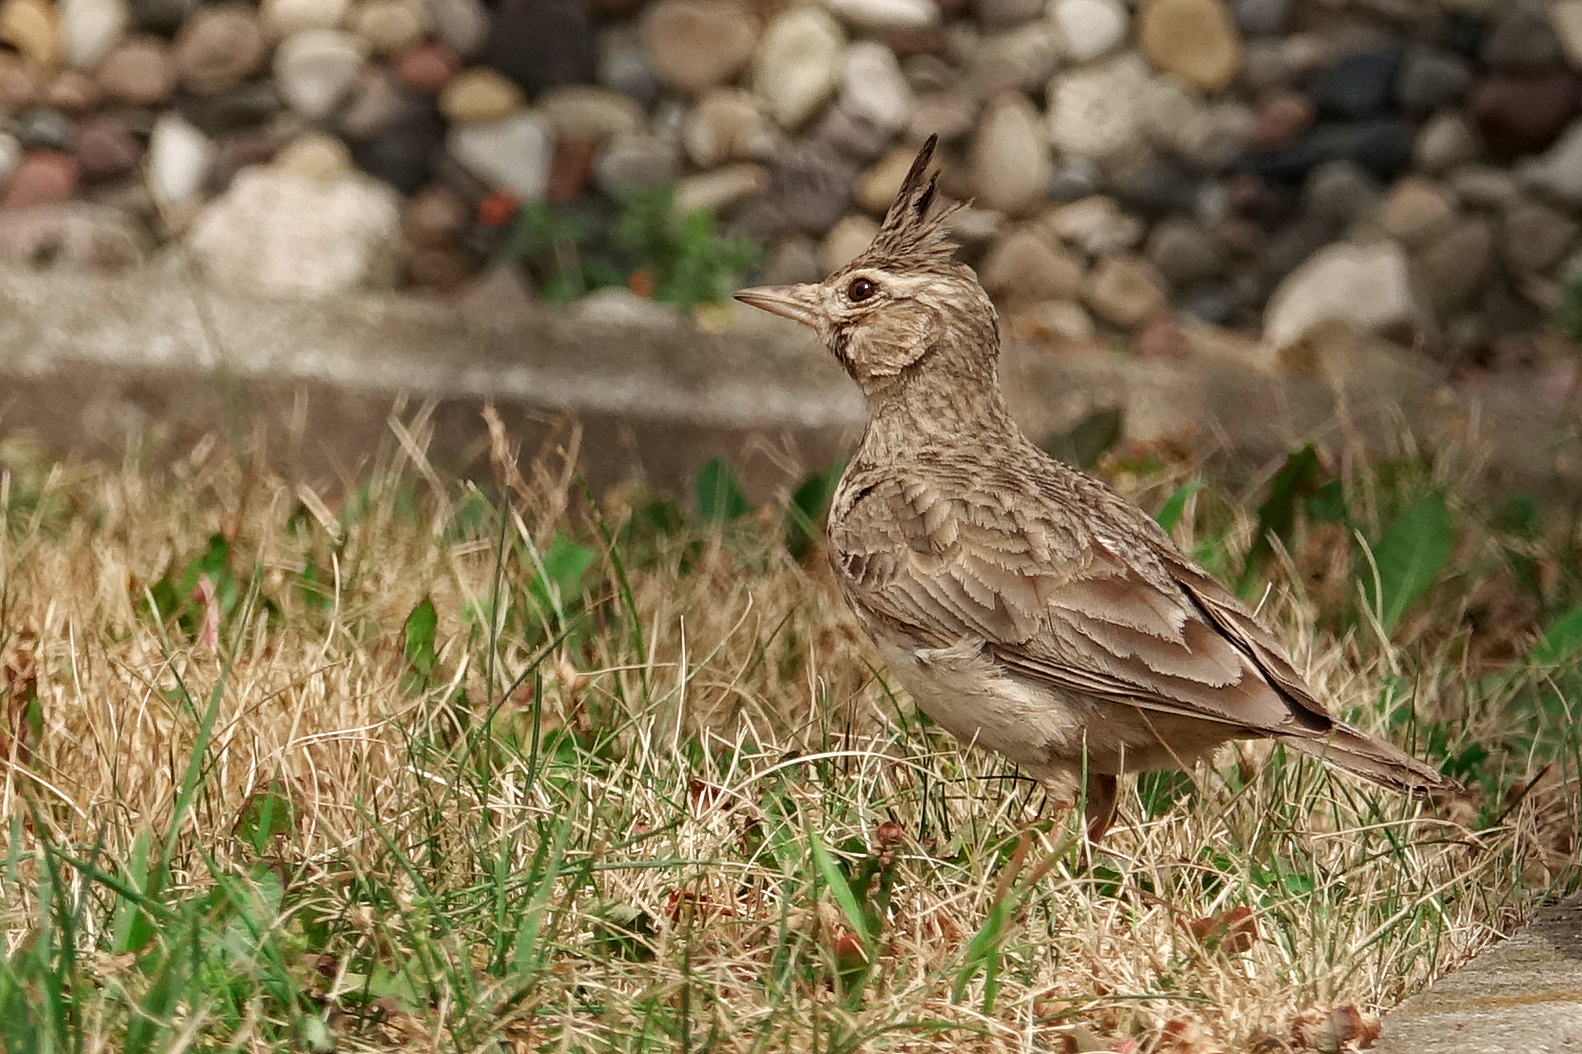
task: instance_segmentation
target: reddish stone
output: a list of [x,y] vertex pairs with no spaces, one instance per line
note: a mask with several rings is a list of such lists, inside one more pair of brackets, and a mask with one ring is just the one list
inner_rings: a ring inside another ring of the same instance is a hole
[[121,175],[134,169],[143,158],[144,146],[121,119],[107,115],[90,119],[80,127],[72,150],[84,176],[90,180],[108,178]]
[[33,106],[41,88],[33,71],[21,57],[13,52],[0,50],[0,114],[15,114]]
[[1275,92],[1261,101],[1250,137],[1250,146],[1259,149],[1272,149],[1291,144],[1310,126],[1314,118],[1313,106],[1305,97],[1294,92]]
[[901,58],[920,54],[941,55],[946,52],[948,44],[944,32],[937,28],[926,27],[914,29],[898,29],[887,32],[884,36],[885,41],[896,55]]
[[596,145],[592,140],[572,139],[562,139],[557,143],[548,178],[545,196],[550,202],[561,203],[571,200],[587,186],[596,152]]
[[395,71],[398,79],[408,87],[416,91],[429,94],[437,93],[453,78],[460,66],[460,60],[454,51],[442,44],[430,43],[413,48],[403,53],[396,62]]
[[24,154],[0,195],[0,210],[65,203],[75,195],[78,185],[78,165],[71,156],[56,151],[36,150]]
[[424,188],[408,200],[402,214],[402,227],[407,240],[415,246],[423,248],[443,248],[454,244],[469,220],[469,212],[465,202],[456,194],[442,185],[433,184]]
[[1227,216],[1215,223],[1212,230],[1216,243],[1230,255],[1247,258],[1255,258],[1262,252],[1266,239],[1264,231],[1258,224],[1242,217]]
[[492,228],[498,228],[510,221],[520,207],[520,200],[514,195],[504,190],[492,190],[484,197],[478,206],[478,219],[482,225]]
[[1582,99],[1577,79],[1566,71],[1558,70],[1546,74],[1528,75],[1494,74],[1485,79],[1474,92],[1470,107],[1490,154],[1503,161],[1542,151],[1555,141],[1577,111]]
[[1161,312],[1142,326],[1135,334],[1133,340],[1133,352],[1139,357],[1152,359],[1171,358],[1183,358],[1189,354],[1190,348],[1182,331],[1168,312]]
[[72,116],[84,114],[96,108],[100,101],[100,92],[97,84],[85,74],[71,69],[60,73],[49,83],[44,96],[45,105]]
[[112,51],[98,67],[96,75],[99,86],[108,99],[132,106],[156,106],[164,102],[176,88],[176,70],[164,41],[151,37],[138,37],[125,42]]

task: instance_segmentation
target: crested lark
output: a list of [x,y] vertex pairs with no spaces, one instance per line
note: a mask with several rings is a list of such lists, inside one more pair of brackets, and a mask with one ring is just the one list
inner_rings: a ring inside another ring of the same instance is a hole
[[1000,340],[995,310],[971,269],[954,261],[943,223],[955,208],[942,201],[927,171],[935,140],[922,148],[870,249],[821,283],[743,290],[737,299],[814,328],[867,398],[869,423],[833,498],[828,525],[831,561],[845,597],[895,674],[924,712],[964,742],[996,749],[1073,801],[1085,769],[1088,833],[1096,843],[1114,817],[1119,773],[1190,765],[1230,739],[1276,738],[1384,785],[1405,790],[1451,789],[1455,783],[1397,748],[1329,717],[1275,638],[1232,593],[1182,554],[1150,517],[1091,476],[1047,456],[1012,422],[996,376]]

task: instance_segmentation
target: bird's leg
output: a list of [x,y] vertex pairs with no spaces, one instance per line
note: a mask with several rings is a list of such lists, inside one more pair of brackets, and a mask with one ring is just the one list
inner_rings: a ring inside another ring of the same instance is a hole
[[1109,828],[1116,814],[1118,801],[1118,777],[1114,774],[1090,772],[1087,777],[1086,798],[1084,814],[1087,824],[1086,833],[1089,846],[1096,848]]

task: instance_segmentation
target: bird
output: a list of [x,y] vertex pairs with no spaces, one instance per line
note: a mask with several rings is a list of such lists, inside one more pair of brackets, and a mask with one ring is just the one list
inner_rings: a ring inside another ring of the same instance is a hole
[[821,282],[741,289],[735,299],[811,327],[865,396],[868,421],[830,501],[827,552],[843,597],[890,670],[923,712],[965,744],[999,752],[1083,814],[1088,844],[1097,846],[1115,819],[1123,773],[1190,768],[1230,740],[1272,738],[1392,789],[1419,794],[1454,791],[1455,781],[1384,740],[1341,722],[1326,710],[1277,638],[1237,596],[1185,555],[1152,517],[1097,478],[1048,455],[1027,437],[1010,413],[996,372],[1001,343],[997,311],[972,270],[957,260],[947,221],[962,205],[946,202],[930,169],[937,135],[923,144],[869,248]]

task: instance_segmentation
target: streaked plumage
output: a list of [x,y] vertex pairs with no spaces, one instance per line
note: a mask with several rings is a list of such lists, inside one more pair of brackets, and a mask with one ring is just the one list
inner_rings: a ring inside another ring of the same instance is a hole
[[1012,422],[997,381],[998,316],[970,269],[955,262],[943,222],[950,212],[927,173],[933,139],[923,148],[870,250],[821,284],[742,291],[739,299],[813,326],[867,396],[870,421],[835,494],[829,518],[830,556],[844,595],[896,675],[924,711],[963,741],[995,749],[1074,798],[1086,754],[1090,833],[1099,838],[1112,816],[1119,773],[1186,766],[1230,739],[1275,737],[1383,784],[1400,789],[1450,789],[1454,783],[1393,746],[1331,719],[1277,640],[1234,595],[1188,559],[1151,518],[1100,481],[1045,455]]

